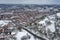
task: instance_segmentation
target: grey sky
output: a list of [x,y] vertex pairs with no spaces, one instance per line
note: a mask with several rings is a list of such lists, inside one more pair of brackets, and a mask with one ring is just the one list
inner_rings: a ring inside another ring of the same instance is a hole
[[0,4],[60,4],[60,0],[0,0]]

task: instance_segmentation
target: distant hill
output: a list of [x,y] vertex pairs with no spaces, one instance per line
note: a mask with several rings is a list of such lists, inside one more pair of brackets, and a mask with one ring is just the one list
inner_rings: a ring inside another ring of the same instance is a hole
[[51,7],[60,8],[60,5],[43,5],[31,4],[0,4],[0,8],[10,8],[15,6],[16,7],[24,8],[24,7],[28,8],[32,8],[43,7]]

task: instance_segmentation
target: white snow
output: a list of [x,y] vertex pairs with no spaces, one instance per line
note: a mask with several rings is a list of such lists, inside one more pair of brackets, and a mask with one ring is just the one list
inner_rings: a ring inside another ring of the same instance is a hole
[[12,21],[10,20],[0,20],[0,25],[1,27],[8,24],[8,23]]
[[45,24],[45,21],[40,21],[39,24]]
[[16,31],[12,31],[14,32],[11,32],[11,36],[12,35],[16,34]]
[[52,24],[46,27],[46,31],[47,30],[49,29],[51,32],[55,32],[55,26],[56,25]]
[[28,40],[35,40],[35,38],[30,34],[28,34],[32,37]]
[[45,21],[49,20],[46,18],[45,19],[40,21],[39,24],[41,24],[46,25]]
[[48,19],[54,21],[55,19],[55,15],[54,15],[47,16],[50,18]]
[[[38,23],[46,26],[46,32],[48,29],[52,32],[55,32],[55,27],[54,22],[56,22],[52,20],[48,20],[48,19],[46,16],[45,19],[44,19]],[[49,21],[51,22],[51,25],[47,25],[45,21]],[[52,16],[48,17],[51,19],[53,19],[54,17],[53,15],[52,18],[50,17]]]
[[60,13],[57,13],[57,16],[60,17]]
[[29,36],[30,34],[31,38],[28,40],[35,40],[33,36],[26,31],[24,30],[23,29],[20,33],[18,30],[16,35],[15,35],[17,39],[17,40],[21,40],[22,37],[26,35],[27,35],[27,32]]
[[21,39],[25,34],[26,36],[26,32],[24,31],[20,32],[18,31],[16,35],[17,40],[21,40]]

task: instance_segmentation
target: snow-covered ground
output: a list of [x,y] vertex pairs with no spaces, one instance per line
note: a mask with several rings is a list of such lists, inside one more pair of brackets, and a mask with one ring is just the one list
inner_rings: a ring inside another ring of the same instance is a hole
[[57,13],[57,16],[60,17],[60,13]]
[[15,35],[17,39],[18,40],[22,40],[20,39],[24,36],[27,36],[27,33],[31,38],[27,40],[35,40],[35,38],[30,34],[26,31],[24,30],[20,31],[22,32],[18,31],[17,30],[17,34]]
[[[60,17],[60,13],[55,14],[51,15],[50,15],[46,17],[38,23],[43,25],[46,26],[46,30],[48,30],[48,28],[51,32],[55,32],[55,23],[54,25],[56,18],[55,20],[55,15],[58,17]],[[46,21],[50,21],[51,23],[49,26],[46,22]]]
[[8,23],[12,21],[10,20],[0,20],[0,26],[3,27],[3,26],[8,24]]
[[47,25],[46,21],[49,21],[48,18],[45,18],[45,19],[39,22],[39,24],[43,24],[42,25],[46,26],[46,30],[50,29],[51,32],[55,32],[55,28],[54,21],[50,20],[51,24],[52,25]]

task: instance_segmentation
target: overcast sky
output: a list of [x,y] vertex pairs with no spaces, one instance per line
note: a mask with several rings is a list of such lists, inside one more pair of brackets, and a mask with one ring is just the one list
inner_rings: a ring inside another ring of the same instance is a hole
[[0,4],[60,4],[60,0],[0,0]]

